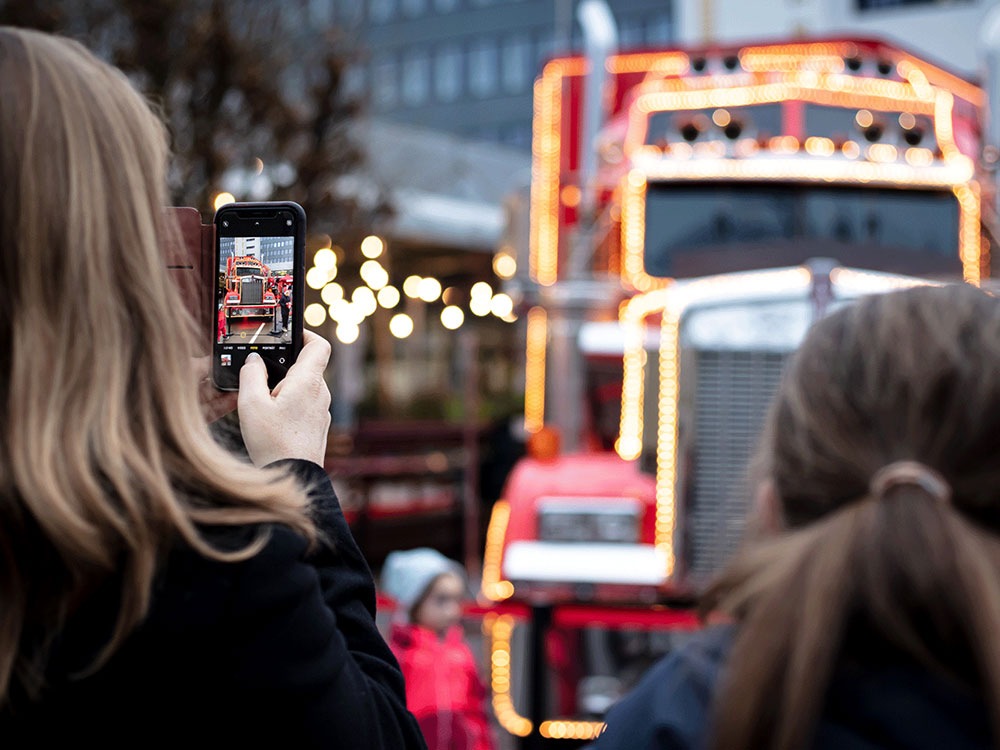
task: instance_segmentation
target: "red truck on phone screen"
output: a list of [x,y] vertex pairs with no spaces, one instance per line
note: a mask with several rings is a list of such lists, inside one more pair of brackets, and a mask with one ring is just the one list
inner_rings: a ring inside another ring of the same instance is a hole
[[224,307],[226,318],[273,317],[278,302],[269,267],[254,255],[235,255],[226,258]]

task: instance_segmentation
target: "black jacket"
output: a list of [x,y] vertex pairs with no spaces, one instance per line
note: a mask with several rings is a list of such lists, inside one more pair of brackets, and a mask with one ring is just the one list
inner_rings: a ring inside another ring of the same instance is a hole
[[[942,680],[906,660],[888,659],[877,665],[856,663],[840,667],[833,681],[813,747],[822,750],[959,750],[993,748],[986,709],[979,696]],[[608,712],[606,731],[591,745],[592,750],[694,750],[706,747],[712,699],[735,634],[732,626],[715,626],[696,634],[690,641],[655,664],[636,687]]]
[[[416,722],[406,709],[403,679],[397,663],[375,625],[375,593],[371,573],[351,535],[326,474],[314,463],[291,462],[297,474],[316,488],[311,492],[318,524],[333,542],[308,555],[305,541],[286,527],[274,526],[267,546],[251,559],[233,564],[207,559],[184,545],[174,550],[158,579],[149,616],[105,666],[89,677],[73,677],[105,641],[117,607],[117,586],[109,585],[78,612],[54,648],[48,672],[49,686],[40,702],[17,701],[0,712],[0,747],[248,747],[385,749],[426,748]],[[257,530],[245,528],[223,532],[222,542],[243,543]]]

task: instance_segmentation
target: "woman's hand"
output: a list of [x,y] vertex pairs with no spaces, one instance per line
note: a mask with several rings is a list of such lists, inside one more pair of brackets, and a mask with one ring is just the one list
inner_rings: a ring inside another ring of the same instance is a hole
[[332,350],[328,341],[307,330],[304,334],[304,346],[285,377],[272,391],[268,390],[266,366],[258,354],[250,354],[241,370],[238,403],[241,430],[247,451],[254,465],[263,466],[281,459],[305,459],[323,466],[331,418],[329,411],[331,396],[323,375]]

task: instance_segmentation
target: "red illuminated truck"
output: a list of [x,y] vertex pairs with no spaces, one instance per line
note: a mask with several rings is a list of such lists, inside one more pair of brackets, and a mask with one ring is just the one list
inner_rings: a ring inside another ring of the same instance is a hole
[[268,267],[254,255],[234,255],[226,259],[224,308],[226,316],[230,318],[272,317],[278,304],[273,280]]
[[[696,625],[689,604],[740,543],[747,509],[746,470],[766,407],[786,360],[815,318],[864,294],[938,280],[979,283],[991,269],[983,206],[993,204],[994,184],[981,159],[982,88],[893,44],[876,39],[838,38],[572,57],[552,60],[536,82],[530,220],[525,416],[530,455],[514,468],[490,522],[484,556],[482,594],[499,609],[486,625],[492,647],[494,709],[502,726],[514,735],[581,741],[600,732],[602,712],[655,657]],[[544,666],[561,676],[540,676]]]

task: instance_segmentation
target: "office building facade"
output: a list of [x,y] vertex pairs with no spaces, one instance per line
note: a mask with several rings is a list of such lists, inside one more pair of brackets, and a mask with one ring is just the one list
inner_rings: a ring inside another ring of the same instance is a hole
[[[361,0],[357,2],[338,0],[329,8],[334,24],[357,35],[363,54],[348,76],[348,88],[365,93],[371,117],[457,135],[463,138],[529,149],[533,82],[547,59],[581,48],[581,31],[575,16],[577,0]],[[664,46],[674,38],[670,0],[611,0],[609,4],[617,22],[620,46],[627,49]]]

